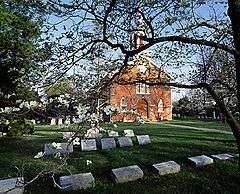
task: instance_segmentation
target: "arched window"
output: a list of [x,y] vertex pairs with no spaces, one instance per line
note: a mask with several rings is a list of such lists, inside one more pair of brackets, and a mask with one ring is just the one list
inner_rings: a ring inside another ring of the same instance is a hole
[[164,100],[160,99],[158,105],[158,112],[164,112],[164,106],[163,101]]
[[123,97],[121,98],[120,107],[121,112],[123,110],[127,110],[128,108],[128,102],[127,97]]
[[150,89],[149,85],[145,84],[146,83],[141,83],[137,82],[136,85],[136,94],[150,94]]

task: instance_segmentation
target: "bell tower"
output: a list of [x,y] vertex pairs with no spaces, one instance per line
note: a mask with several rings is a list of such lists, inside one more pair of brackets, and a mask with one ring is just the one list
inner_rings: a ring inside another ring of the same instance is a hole
[[134,7],[137,7],[133,10],[136,10],[134,14],[133,15],[134,18],[132,19],[134,20],[132,29],[132,33],[130,38],[131,44],[130,49],[137,49],[144,45],[144,43],[143,38],[145,34],[144,29],[145,31],[145,27],[142,15],[141,14],[139,11],[140,9],[139,2],[135,2],[137,1],[135,0],[133,4]]

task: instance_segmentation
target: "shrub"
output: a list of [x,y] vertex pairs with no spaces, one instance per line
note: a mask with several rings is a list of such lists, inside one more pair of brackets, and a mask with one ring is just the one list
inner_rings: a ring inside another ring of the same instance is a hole
[[7,135],[12,137],[23,136],[25,134],[33,134],[34,132],[34,127],[33,123],[29,120],[25,119],[18,119],[16,120],[12,120],[9,125],[9,129],[7,133]]

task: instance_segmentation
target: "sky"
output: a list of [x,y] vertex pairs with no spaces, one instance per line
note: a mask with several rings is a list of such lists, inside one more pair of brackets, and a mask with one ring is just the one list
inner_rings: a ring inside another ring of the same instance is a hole
[[[177,74],[181,74],[188,75],[190,71],[192,71],[191,67],[186,65],[185,67],[177,69],[176,68],[172,68],[171,65],[165,65],[164,67],[164,71],[165,71],[171,75],[174,73]],[[201,17],[209,18],[208,17],[211,12],[208,7],[203,5],[197,12],[197,14]],[[69,28],[71,24],[68,22],[63,22],[65,23],[61,23],[58,27],[59,28],[57,32],[56,30],[53,35],[54,36],[56,37],[60,35],[64,32],[64,28]],[[173,100],[175,101],[187,94],[186,90],[183,89],[179,90],[173,89]],[[222,12],[226,12],[226,7],[225,9],[224,5],[219,4],[221,5],[217,5],[217,13],[215,14],[222,14]],[[50,21],[57,22],[59,18],[58,18],[54,16],[51,16],[49,17]],[[197,60],[196,56],[191,56],[193,57],[189,60],[197,61]],[[160,64],[163,62],[158,60],[153,59],[156,63]],[[73,74],[73,70],[72,68],[69,72],[68,70],[68,74],[71,75]],[[154,47],[150,49],[152,53],[153,52],[154,52]],[[69,0],[64,0],[66,3],[71,1]],[[212,2],[215,2],[215,0],[212,0]],[[167,56],[162,56],[165,57]]]

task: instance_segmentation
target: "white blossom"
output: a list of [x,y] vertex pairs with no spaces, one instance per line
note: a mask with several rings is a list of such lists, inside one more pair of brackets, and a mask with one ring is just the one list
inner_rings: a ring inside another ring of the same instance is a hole
[[61,143],[59,143],[53,142],[52,145],[53,148],[57,149],[61,148]]
[[86,161],[87,165],[88,165],[92,164],[92,161],[90,160],[88,160]]
[[34,156],[34,159],[38,159],[44,156],[44,153],[42,152],[38,152],[37,155]]
[[73,145],[80,145],[80,141],[79,143],[80,140],[77,136],[73,141]]

